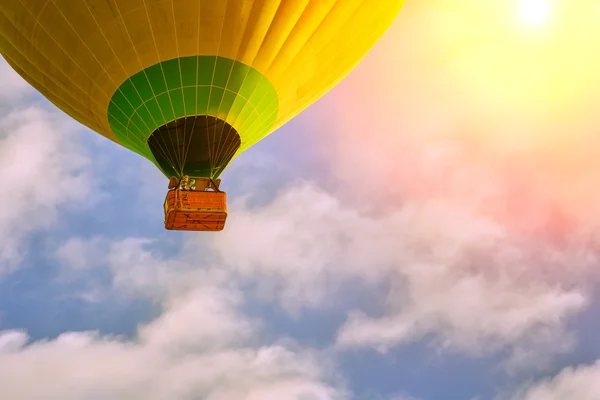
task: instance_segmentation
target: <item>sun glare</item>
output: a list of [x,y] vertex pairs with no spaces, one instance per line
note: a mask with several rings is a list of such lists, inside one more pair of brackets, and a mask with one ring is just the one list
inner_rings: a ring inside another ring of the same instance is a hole
[[520,0],[519,12],[519,16],[522,22],[529,26],[535,27],[543,25],[548,19],[550,15],[550,7],[549,0]]
[[519,114],[531,119],[565,118],[587,112],[591,114],[600,92],[600,54],[597,50],[600,46],[600,2],[596,0],[520,0],[500,1],[464,0],[438,0],[443,7],[431,11],[432,20],[430,29],[435,40],[429,47],[436,48],[448,79],[458,83],[462,94],[473,96],[473,104],[486,109],[491,105],[497,109]]

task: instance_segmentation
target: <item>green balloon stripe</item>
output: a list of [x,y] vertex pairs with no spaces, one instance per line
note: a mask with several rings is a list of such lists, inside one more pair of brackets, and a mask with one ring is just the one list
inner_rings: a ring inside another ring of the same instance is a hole
[[254,69],[242,63],[226,58],[211,56],[191,56],[164,61],[137,73],[124,82],[112,96],[108,109],[108,119],[111,129],[124,146],[154,162],[159,167],[147,143],[148,137],[160,126],[180,118],[198,115],[208,115],[222,119],[234,127],[240,135],[243,149],[248,138],[255,138],[268,133],[277,119],[278,96],[274,87],[264,76]]

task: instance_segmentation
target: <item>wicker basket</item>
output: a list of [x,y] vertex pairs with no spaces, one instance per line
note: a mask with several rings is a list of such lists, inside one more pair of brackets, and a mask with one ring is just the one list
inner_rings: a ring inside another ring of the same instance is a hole
[[169,230],[210,231],[222,231],[227,217],[226,200],[226,192],[198,191],[185,191],[176,189],[168,191],[164,205],[165,219],[165,228]]

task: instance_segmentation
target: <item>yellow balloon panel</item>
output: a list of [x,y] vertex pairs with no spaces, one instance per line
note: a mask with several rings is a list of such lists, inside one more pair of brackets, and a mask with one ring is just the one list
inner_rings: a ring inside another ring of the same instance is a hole
[[[248,130],[248,135],[237,125],[242,140],[238,154],[287,121],[324,94],[353,68],[386,30],[400,10],[404,0],[79,0],[1,0],[0,5],[0,52],[19,73],[53,103],[77,120],[110,139],[125,145],[113,132],[107,112],[112,99],[123,83],[136,74],[165,61],[194,56],[215,56],[237,61],[254,69],[264,76],[277,92],[276,116],[271,130]],[[244,115],[244,106],[233,94],[231,108],[240,103],[239,115]],[[227,89],[224,93],[222,100],[228,98]],[[264,110],[274,109],[264,104]]]

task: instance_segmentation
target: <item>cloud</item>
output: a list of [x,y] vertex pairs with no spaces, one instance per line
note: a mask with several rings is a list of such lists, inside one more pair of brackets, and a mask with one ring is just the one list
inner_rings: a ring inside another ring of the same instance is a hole
[[[505,278],[499,282],[477,275],[458,277],[439,271],[410,276],[407,293],[394,293],[389,300],[393,308],[401,308],[383,317],[372,318],[361,312],[353,312],[339,332],[338,344],[347,347],[372,346],[383,351],[403,343],[414,341],[432,332],[438,336],[438,344],[443,347],[476,354],[490,349],[494,350],[505,345],[518,346],[521,341],[543,343],[549,350],[569,337],[563,337],[563,325],[567,317],[582,309],[586,302],[583,294],[573,291],[567,291],[538,284],[528,286],[516,285],[513,278]],[[557,350],[562,351],[568,350],[563,343]],[[405,306],[401,306],[406,297]]]
[[[146,238],[127,237],[123,239],[96,236],[87,239],[75,237],[66,240],[55,252],[53,256],[61,267],[59,280],[63,282],[81,282],[82,290],[74,295],[94,302],[98,302],[116,294],[125,298],[142,298],[149,299],[156,304],[160,304],[192,289],[209,288],[224,282],[218,279],[219,275],[207,269],[202,269],[192,260],[180,253],[170,256],[165,256],[160,252],[156,251],[160,244],[158,241]],[[93,275],[94,271],[105,272],[109,275]]]
[[48,228],[58,220],[58,207],[85,204],[91,193],[91,187],[88,171],[88,161],[82,148],[78,145],[76,136],[49,113],[38,108],[34,107],[1,115],[0,128],[0,180],[5,194],[0,201],[0,240],[3,244],[0,254],[0,275],[17,267],[23,256],[24,242],[30,233]]
[[[102,336],[94,332],[67,332],[51,340],[30,341],[25,331],[0,332],[0,390],[9,397],[28,399],[55,398],[73,399],[86,398],[147,399],[267,400],[285,399],[344,400],[347,395],[332,366],[322,361],[317,353],[308,349],[302,349],[290,342],[266,344],[262,338],[262,321],[249,318],[241,312],[244,298],[242,292],[218,277],[219,273],[208,272],[184,259],[161,256],[153,250],[153,242],[146,239],[128,239],[116,242],[105,238],[93,238],[88,240],[71,239],[57,253],[58,260],[65,260],[63,273],[81,273],[91,278],[90,269],[107,267],[112,277],[112,285],[105,293],[112,296],[120,295],[147,296],[155,301],[161,314],[150,322],[140,326],[134,338]],[[99,258],[92,260],[80,257],[95,246]],[[36,377],[36,385],[30,385],[32,377]]]
[[358,398],[358,399],[363,400],[422,400],[415,397],[411,396],[407,394],[397,394],[387,395],[373,394],[370,393],[366,394],[361,394]]
[[74,125],[56,112],[49,112],[37,106],[21,104],[21,99],[33,92],[24,81],[8,68],[4,61],[0,61],[0,85],[3,89],[3,94],[0,98],[0,179],[4,194],[0,201],[0,276],[18,267],[26,252],[26,241],[30,234],[50,227],[58,220],[58,207],[80,206],[86,204],[90,197],[92,186],[89,173],[89,161],[73,130]]
[[[260,293],[264,298],[281,300],[284,307],[291,310],[301,307],[319,307],[331,299],[330,292],[340,288],[343,283],[343,278],[357,273],[367,265],[373,265],[377,268],[366,268],[360,273],[374,282],[382,276],[380,268],[382,259],[378,256],[378,248],[389,245],[385,241],[367,253],[361,252],[361,240],[367,240],[372,244],[376,243],[377,230],[370,229],[369,222],[352,210],[344,208],[338,200],[306,184],[284,192],[267,206],[249,209],[243,201],[230,204],[231,215],[225,232],[221,235],[211,237],[211,246],[219,257],[219,262],[241,278],[257,285]],[[348,251],[352,251],[352,257],[348,257]]]
[[[14,103],[15,98],[19,98],[25,94],[32,91],[32,89],[27,82],[18,75],[8,64],[4,59],[0,57],[0,85],[3,89],[0,93],[0,101],[6,101],[10,100]],[[2,103],[1,109],[4,105]]]
[[[140,338],[151,345],[162,348],[174,348],[185,354],[190,348],[209,349],[223,349],[249,338],[256,327],[241,314],[234,312],[241,303],[240,295],[224,291],[214,288],[196,289],[192,292],[170,300],[167,306],[170,311],[160,316],[149,326],[140,329]],[[185,325],[180,321],[188,321]]]
[[290,312],[343,303],[357,285],[380,299],[383,305],[376,316],[360,309],[353,311],[340,329],[337,344],[340,349],[371,347],[383,351],[404,344],[432,338],[437,348],[476,355],[508,349],[512,358],[506,361],[513,364],[541,364],[545,356],[569,350],[574,341],[565,327],[570,317],[588,305],[587,287],[580,274],[573,274],[570,280],[565,278],[567,271],[591,271],[597,257],[581,252],[577,242],[561,247],[550,246],[528,235],[518,234],[497,221],[450,201],[438,200],[408,202],[382,215],[367,214],[310,184],[304,184],[287,191],[266,206],[247,209],[242,201],[230,205],[231,217],[224,233],[211,237],[211,244],[218,254],[220,268],[224,267],[242,283],[254,285],[260,297],[269,301],[277,301]]
[[76,271],[101,266],[105,255],[104,251],[106,246],[106,240],[99,237],[95,237],[87,240],[80,238],[71,238],[61,245],[56,251],[56,255],[61,265],[65,268],[76,270]]
[[[66,333],[51,341],[35,342],[22,345],[27,339],[26,333],[4,332],[0,339],[8,335],[13,336],[13,346],[0,352],[0,388],[9,397],[28,399],[57,398],[70,399],[89,398],[138,399],[190,399],[199,397],[211,400],[245,399],[249,400],[286,398],[324,400],[345,398],[339,391],[321,381],[321,372],[315,358],[308,354],[293,352],[279,346],[199,351],[173,355],[148,343],[131,342],[89,333]],[[33,376],[37,377],[35,386],[29,384]],[[176,337],[170,346],[178,344]],[[202,341],[198,340],[196,344],[203,346]]]
[[566,368],[553,378],[545,379],[524,389],[513,395],[512,399],[527,400],[554,400],[571,399],[594,400],[600,397],[600,360],[594,364],[583,366]]

